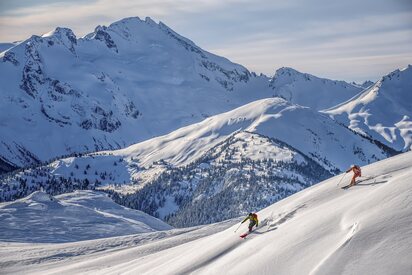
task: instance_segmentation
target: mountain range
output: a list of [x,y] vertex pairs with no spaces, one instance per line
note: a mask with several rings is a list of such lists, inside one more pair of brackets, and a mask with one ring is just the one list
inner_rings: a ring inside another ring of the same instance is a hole
[[64,156],[97,151],[119,149],[138,142],[169,133],[174,130],[201,121],[210,116],[228,111],[259,99],[280,96],[294,103],[314,108],[328,108],[349,99],[363,89],[358,85],[318,78],[286,67],[277,70],[274,76],[257,75],[242,66],[203,50],[191,41],[179,35],[162,23],[155,23],[152,19],[126,18],[107,27],[99,26],[91,33],[79,39],[70,29],[60,27],[42,36],[33,36],[0,53],[0,81],[1,113],[0,158],[5,170],[10,170],[14,167],[26,167]]
[[321,78],[286,67],[280,68],[270,77],[252,72],[242,66],[203,50],[191,41],[181,36],[162,23],[157,23],[149,18],[142,20],[134,17],[121,20],[107,27],[99,26],[91,33],[78,39],[70,29],[60,27],[42,36],[33,36],[8,48],[0,54],[0,110],[0,168],[4,173],[0,180],[0,201],[13,201],[41,189],[55,195],[79,189],[106,190],[116,202],[161,218],[178,227],[221,221],[263,208],[300,190],[343,171],[353,164],[365,165],[411,149],[412,136],[410,91],[412,87],[411,66],[388,74],[372,85],[369,81],[361,85]]

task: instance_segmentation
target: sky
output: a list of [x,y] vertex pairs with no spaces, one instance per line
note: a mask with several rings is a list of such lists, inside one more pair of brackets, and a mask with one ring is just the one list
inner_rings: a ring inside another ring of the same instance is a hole
[[95,0],[0,0],[0,42],[9,42],[25,40],[33,34],[41,35],[48,32],[58,26],[71,28],[79,38],[93,31],[97,25],[106,25],[126,17],[137,16],[143,19],[147,16],[156,21],[161,21],[182,35],[190,39],[207,51],[226,57],[232,61],[243,65],[252,71],[270,76],[280,67],[291,67],[317,76],[349,81],[377,80],[382,76],[396,69],[412,64],[412,0],[349,0],[341,1],[319,0],[188,0]]

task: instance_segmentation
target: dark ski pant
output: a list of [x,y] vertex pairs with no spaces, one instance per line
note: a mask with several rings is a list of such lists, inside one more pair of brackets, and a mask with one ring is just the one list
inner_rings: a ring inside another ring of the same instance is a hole
[[249,232],[251,232],[253,227],[256,223],[256,221],[252,220],[250,220],[249,225]]
[[350,183],[350,186],[352,186],[356,184],[356,179],[357,177],[361,177],[361,174],[359,173],[355,173],[357,174],[354,174]]

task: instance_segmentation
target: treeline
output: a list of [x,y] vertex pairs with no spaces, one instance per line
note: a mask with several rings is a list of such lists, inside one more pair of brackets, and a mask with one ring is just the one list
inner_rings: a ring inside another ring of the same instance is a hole
[[[42,190],[52,195],[60,194],[77,190],[91,189],[92,190],[102,185],[102,182],[115,182],[115,185],[121,183],[117,182],[111,172],[103,171],[99,172],[88,163],[81,167],[77,163],[73,163],[73,169],[66,175],[55,175],[52,170],[53,168],[48,165],[30,168],[24,168],[17,172],[1,175],[0,180],[0,202],[15,200],[26,196],[35,191]],[[113,170],[120,163],[124,161],[122,157],[118,157],[113,160]],[[92,155],[90,158],[97,157]]]
[[87,179],[80,180],[71,178],[55,177],[53,176],[44,178],[38,181],[33,180],[29,182],[26,178],[20,178],[12,184],[2,184],[0,190],[0,202],[8,201],[12,201],[26,196],[36,191],[41,190],[49,194],[53,195],[57,195],[65,193],[72,192],[76,190],[95,190],[101,184],[97,181],[92,182]]

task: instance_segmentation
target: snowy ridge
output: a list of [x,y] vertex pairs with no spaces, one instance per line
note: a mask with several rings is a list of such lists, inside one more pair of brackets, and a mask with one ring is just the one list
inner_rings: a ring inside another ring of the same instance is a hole
[[[374,274],[378,275],[395,274],[408,274],[412,269],[410,258],[410,249],[412,242],[410,226],[412,219],[411,199],[412,153],[408,152],[361,168],[366,180],[347,190],[343,190],[337,186],[343,175],[336,176],[287,198],[258,212],[260,224],[256,231],[242,241],[238,236],[246,230],[246,223],[235,233],[235,231],[243,217],[231,222],[233,226],[223,231],[225,224],[218,224],[205,226],[202,233],[197,229],[184,233],[184,228],[179,236],[167,233],[124,237],[61,245],[49,245],[45,247],[27,246],[23,244],[3,245],[4,256],[0,257],[0,265],[4,271],[11,274],[29,270],[33,274],[72,274],[76,273],[95,274],[217,274],[224,272],[228,274],[247,274],[251,273],[268,274]],[[52,256],[63,250],[68,251],[67,255],[57,259]],[[112,250],[114,242],[120,245],[122,250]],[[348,183],[350,176],[345,176],[340,186]],[[141,240],[149,239],[150,243]]]
[[295,104],[310,107],[316,110],[320,110],[332,107],[351,98],[363,90],[364,88],[358,85],[351,84],[343,81],[336,81],[317,77],[310,74],[299,72],[291,68],[283,67],[276,71],[274,76],[270,79],[270,87],[274,90],[274,94],[283,98]]
[[[172,229],[172,227],[163,222],[144,213],[139,211],[128,209],[118,205],[108,198],[106,194],[100,192],[90,191],[78,191],[54,197],[38,190],[25,198],[9,203],[4,203],[0,205],[0,216],[2,217],[0,227],[1,233],[0,242],[49,242],[53,243],[58,242],[70,242],[84,240],[149,232]],[[15,228],[18,224],[18,230]]]
[[412,124],[411,120],[412,114],[412,66],[410,65],[402,70],[397,70],[385,76],[371,87],[353,98],[345,102],[325,111],[325,113],[347,125],[351,129],[364,135],[370,136],[395,149],[401,151],[409,151],[412,147]]
[[[354,135],[344,127],[323,115],[308,108],[292,104],[282,98],[270,98],[256,101],[231,111],[207,119],[199,123],[182,128],[167,135],[137,144],[121,150],[110,152],[116,156],[133,156],[139,160],[139,165],[145,167],[159,160],[163,160],[173,165],[185,165],[196,160],[206,151],[235,133],[241,131],[251,132],[278,139],[299,150],[305,154],[312,157],[327,169],[331,171],[345,169],[351,160],[364,164],[386,157],[385,152],[380,150],[372,143],[359,136]],[[328,161],[322,161],[324,157]]]

